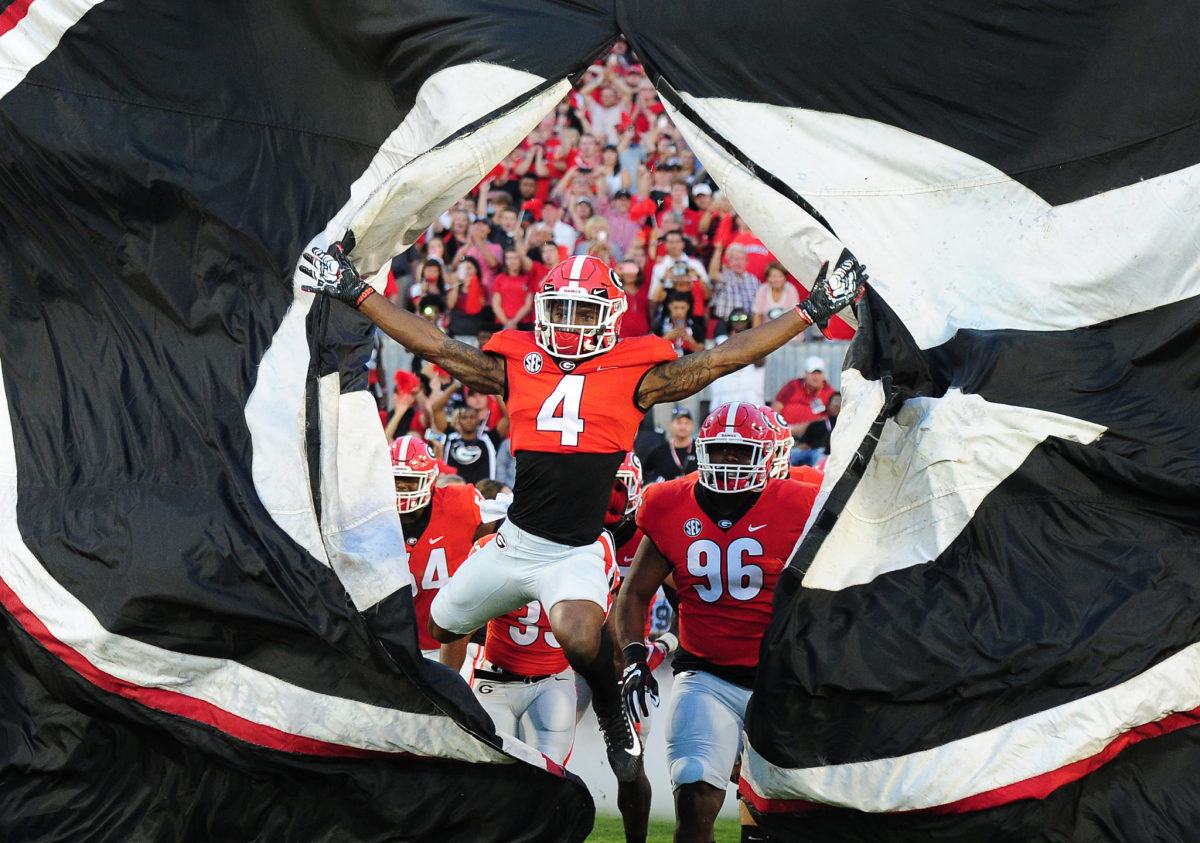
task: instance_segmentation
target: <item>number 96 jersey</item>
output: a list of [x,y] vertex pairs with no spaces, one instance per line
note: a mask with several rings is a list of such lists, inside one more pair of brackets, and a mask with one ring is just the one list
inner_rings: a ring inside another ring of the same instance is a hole
[[735,521],[714,521],[696,500],[697,474],[647,486],[637,522],[670,565],[679,598],[679,635],[681,648],[719,666],[752,666],[757,663],[760,643],[770,618],[774,586],[802,532],[817,494],[816,486],[784,479],[771,479],[748,511]]

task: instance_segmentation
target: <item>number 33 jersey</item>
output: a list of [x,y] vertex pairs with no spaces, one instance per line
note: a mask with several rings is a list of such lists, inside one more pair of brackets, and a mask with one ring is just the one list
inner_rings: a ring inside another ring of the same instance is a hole
[[748,511],[735,521],[715,521],[696,503],[697,474],[647,486],[637,522],[670,565],[679,597],[679,625],[681,648],[714,664],[730,666],[754,666],[757,662],[760,642],[769,621],[775,584],[802,532],[817,493],[817,487],[789,480],[771,479]]

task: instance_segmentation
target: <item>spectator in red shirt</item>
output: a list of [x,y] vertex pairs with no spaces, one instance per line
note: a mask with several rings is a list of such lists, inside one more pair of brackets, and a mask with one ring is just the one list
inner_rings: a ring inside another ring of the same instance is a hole
[[515,249],[509,249],[504,252],[504,270],[493,279],[491,302],[496,322],[503,327],[509,329],[532,330],[531,316],[533,304],[533,295],[531,291],[529,274],[522,269],[523,258],[520,252]]
[[735,232],[731,242],[740,244],[745,248],[747,255],[747,271],[762,281],[766,281],[766,270],[768,265],[776,260],[760,239],[751,232],[748,226],[740,216],[733,215],[733,224]]
[[621,263],[617,269],[623,283],[627,299],[627,309],[622,320],[619,334],[621,338],[650,334],[650,303],[648,297],[648,288],[644,283],[642,269],[635,261],[627,260]]
[[836,390],[827,381],[824,374],[825,362],[821,357],[811,356],[806,360],[804,377],[795,379],[784,385],[776,395],[772,407],[781,414],[791,429],[793,436],[798,439],[804,435],[809,425],[815,421],[827,419],[828,403]]

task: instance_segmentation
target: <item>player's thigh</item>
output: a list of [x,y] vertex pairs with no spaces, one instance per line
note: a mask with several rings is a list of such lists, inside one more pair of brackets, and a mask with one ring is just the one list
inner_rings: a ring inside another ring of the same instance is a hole
[[520,577],[515,575],[516,567],[510,555],[493,540],[465,560],[448,582],[439,589],[430,606],[430,616],[438,626],[453,633],[466,634],[475,630],[491,619],[525,605],[530,599],[522,585]]
[[522,740],[533,745],[555,762],[564,763],[574,742],[576,705],[574,676],[572,671],[566,671],[529,687],[535,691],[521,719]]
[[518,716],[514,711],[510,696],[511,686],[507,683],[499,683],[476,679],[472,688],[478,701],[492,719],[497,731],[518,737]]
[[538,573],[536,585],[538,599],[553,613],[554,606],[563,601],[581,600],[590,602],[598,606],[602,613],[607,611],[610,585],[605,568],[603,545],[598,541],[590,545],[574,548],[565,549],[553,565],[544,565]]
[[724,791],[731,771],[739,756],[746,700],[750,690],[739,688],[701,671],[686,671],[676,677],[665,723],[666,756],[673,790],[687,783],[702,782]]

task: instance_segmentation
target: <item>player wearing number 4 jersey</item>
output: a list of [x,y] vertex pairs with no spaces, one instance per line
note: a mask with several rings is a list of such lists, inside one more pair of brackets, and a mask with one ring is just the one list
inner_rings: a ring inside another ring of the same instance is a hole
[[390,336],[418,356],[440,366],[469,387],[485,393],[504,393],[510,409],[513,450],[517,465],[513,504],[497,539],[475,555],[434,599],[429,630],[438,641],[451,642],[487,621],[536,599],[549,608],[551,626],[571,665],[589,685],[613,770],[619,780],[633,781],[641,767],[641,744],[619,697],[611,638],[603,633],[606,582],[598,540],[616,471],[633,442],[640,418],[654,404],[687,398],[720,376],[760,359],[812,324],[822,322],[860,297],[866,275],[852,255],[845,251],[831,274],[823,264],[809,298],[791,313],[739,334],[718,347],[678,358],[668,343],[657,339],[618,340],[620,324],[627,305],[621,279],[602,262],[588,255],[569,259],[551,269],[535,294],[535,332],[500,331],[483,350],[447,337],[427,321],[390,303],[362,280],[347,255],[354,247],[351,234],[328,253],[312,248],[298,267],[314,281],[303,289],[330,295],[358,309]]
[[676,840],[710,840],[732,770],[739,757],[743,722],[763,635],[770,617],[774,585],[803,530],[817,493],[815,485],[770,477],[776,446],[775,433],[759,408],[746,402],[720,406],[703,422],[697,440],[698,473],[647,487],[637,521],[645,535],[615,605],[616,628],[626,660],[624,692],[633,717],[648,711],[645,698],[657,688],[646,662],[646,648],[642,640],[645,611],[660,584],[672,575],[679,598],[679,648],[672,667],[677,676],[666,720],[667,761],[676,803]]

